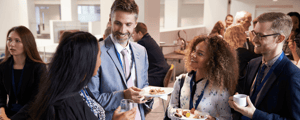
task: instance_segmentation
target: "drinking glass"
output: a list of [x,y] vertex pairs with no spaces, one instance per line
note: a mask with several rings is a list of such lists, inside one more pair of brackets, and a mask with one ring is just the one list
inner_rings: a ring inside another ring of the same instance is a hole
[[128,111],[137,106],[137,104],[135,104],[133,100],[129,99],[122,99],[120,103],[121,109],[120,113],[121,112],[123,112]]

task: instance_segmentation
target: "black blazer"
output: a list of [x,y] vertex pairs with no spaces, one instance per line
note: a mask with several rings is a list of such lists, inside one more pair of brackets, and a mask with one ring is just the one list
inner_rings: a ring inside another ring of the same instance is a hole
[[[276,67],[271,75],[262,88],[258,95],[256,99],[256,103],[253,103],[256,108],[252,119],[257,120],[272,120],[295,119],[300,120],[300,69],[296,66],[285,56],[284,56],[282,60]],[[257,58],[253,59],[249,62],[246,75],[242,78],[245,84],[238,87],[237,92],[251,96],[253,91],[252,92],[253,88],[252,84],[256,81],[254,80],[257,72],[262,62],[262,56]],[[234,111],[233,116],[234,120],[239,120],[242,115]]]
[[248,64],[249,61],[254,58],[261,56],[261,54],[255,54],[255,53],[250,51],[250,50],[245,49],[247,48],[237,48],[236,51],[237,51],[237,55],[239,60],[239,76],[242,77],[245,75],[246,68]]
[[165,60],[164,56],[161,49],[153,38],[148,33],[143,36],[143,38],[137,43],[145,47],[147,51],[148,58],[149,64],[148,72],[148,76],[153,77],[164,77],[167,72],[168,71],[170,67]]
[[[28,103],[33,100],[38,91],[38,86],[40,79],[41,75],[46,71],[46,67],[45,64],[34,62],[30,59],[27,57],[25,62],[23,77],[20,93],[17,95],[19,102],[18,104],[25,105]],[[12,116],[16,113],[9,110],[12,108],[12,104],[15,104],[16,102],[14,95],[12,84],[12,73],[13,57],[11,57],[5,62],[0,64],[0,107],[5,107],[6,115],[7,113],[8,117]],[[9,98],[8,105],[7,103],[7,94]]]
[[[53,102],[53,106],[55,113],[55,120],[98,120],[98,118],[92,113],[91,109],[86,103],[80,95],[78,91],[77,93],[71,93],[62,97],[65,97],[61,99],[54,103]],[[12,120],[33,120],[29,114],[28,116],[28,112],[27,112],[30,107],[29,105],[25,107],[24,107],[16,114],[12,117]],[[96,100],[88,88],[86,89],[92,99]],[[44,119],[48,119],[50,118],[46,118]]]

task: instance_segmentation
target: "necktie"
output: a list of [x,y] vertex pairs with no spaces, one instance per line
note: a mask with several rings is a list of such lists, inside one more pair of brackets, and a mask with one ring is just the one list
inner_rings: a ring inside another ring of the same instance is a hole
[[130,63],[128,59],[128,53],[127,49],[123,49],[121,52],[121,53],[123,57],[123,69],[127,83],[127,86],[128,88],[133,86],[133,82],[130,77],[130,71],[131,71],[130,67]]
[[[134,86],[133,81],[130,76],[131,67],[130,64],[128,57],[128,53],[127,49],[123,49],[121,52],[121,53],[123,57],[123,69],[125,76],[125,77],[127,81],[127,87],[129,88],[133,86]],[[141,118],[139,109],[137,109],[135,120],[141,120]],[[139,105],[135,103],[137,106]]]
[[261,84],[261,83],[263,79],[265,68],[267,67],[264,63],[263,65],[258,72],[256,79],[257,82],[256,83],[254,90],[254,92],[250,98],[253,104],[254,104],[258,93],[260,90],[255,89]]

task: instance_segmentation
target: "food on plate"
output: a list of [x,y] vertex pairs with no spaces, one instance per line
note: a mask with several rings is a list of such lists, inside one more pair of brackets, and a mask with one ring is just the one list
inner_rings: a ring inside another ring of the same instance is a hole
[[190,111],[189,113],[188,111],[185,116],[185,117],[189,118],[191,115]]
[[156,88],[158,89],[150,89],[149,92],[151,95],[164,94],[165,94],[165,91],[160,88]]
[[183,111],[182,114],[183,115],[185,116],[188,111]]
[[194,114],[196,115],[192,118],[198,119],[200,116],[199,114]]
[[183,111],[180,109],[176,109],[176,113],[179,113]]
[[183,110],[182,115],[188,118],[190,116],[190,112],[188,111],[184,111]]
[[204,113],[199,113],[199,111],[197,111],[193,108],[190,110],[180,109],[176,109],[176,113],[173,115],[176,117],[182,118],[197,119],[204,119],[205,117],[206,116],[202,114]]
[[181,118],[183,116],[179,114],[180,113],[175,113],[175,116]]

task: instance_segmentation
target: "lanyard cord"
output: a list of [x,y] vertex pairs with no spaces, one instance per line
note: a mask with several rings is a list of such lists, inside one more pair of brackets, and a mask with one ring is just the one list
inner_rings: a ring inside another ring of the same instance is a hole
[[21,87],[23,75],[24,71],[25,65],[24,66],[21,73],[20,79],[18,84],[18,88],[16,88],[15,82],[14,69],[12,64],[12,83],[14,94],[15,94],[16,102],[18,101],[17,95],[19,94]]

